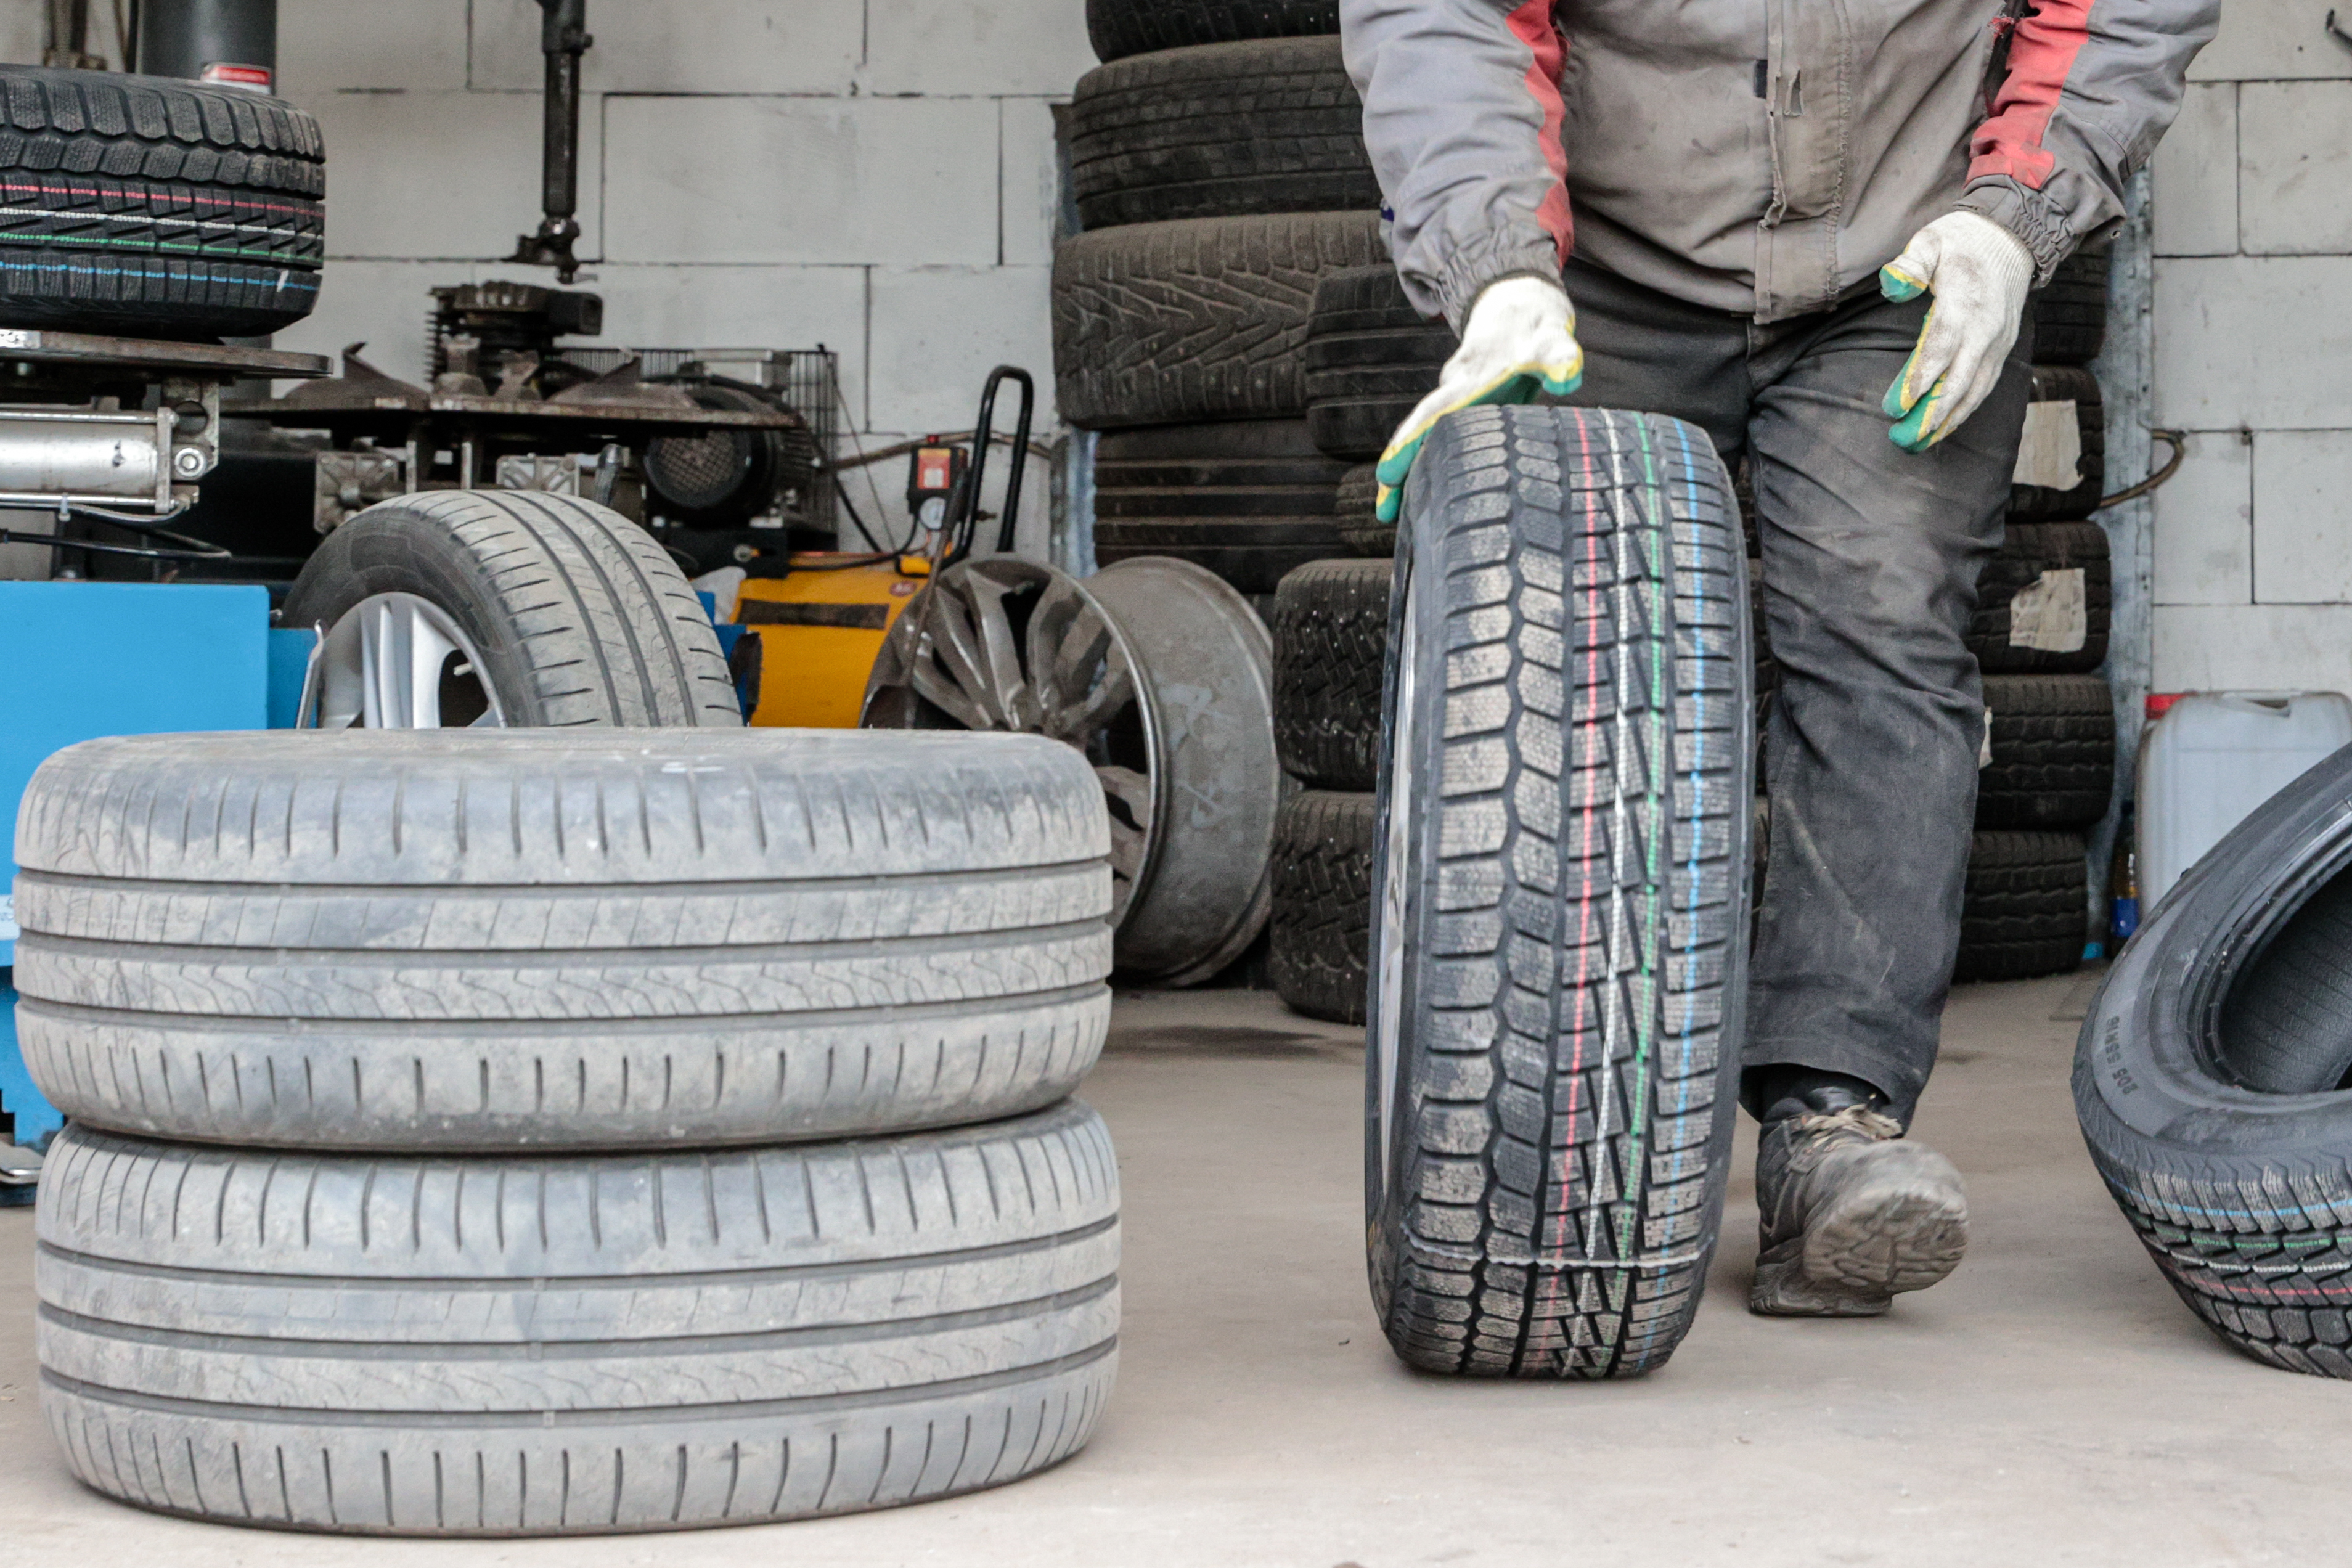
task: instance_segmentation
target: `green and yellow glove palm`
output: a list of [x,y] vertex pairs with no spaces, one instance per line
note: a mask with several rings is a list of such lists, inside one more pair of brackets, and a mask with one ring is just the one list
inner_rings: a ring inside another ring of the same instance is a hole
[[1401,510],[1403,487],[1426,437],[1441,419],[1462,409],[1481,405],[1528,403],[1541,392],[1563,397],[1576,391],[1582,380],[1583,354],[1574,337],[1574,311],[1563,289],[1554,282],[1533,277],[1514,277],[1491,284],[1480,293],[1465,321],[1461,345],[1442,370],[1439,384],[1401,425],[1378,463],[1377,516],[1381,522],[1394,522]]
[[1901,255],[1880,270],[1881,289],[1885,298],[1901,302],[1932,291],[1934,300],[1914,351],[1883,401],[1884,412],[1895,421],[1889,437],[1906,451],[1920,452],[1944,439],[1969,417],[1993,390],[2020,331],[2023,308],[2034,272],[2032,255],[2008,229],[1973,212],[1954,212],[1927,225],[1916,234]]

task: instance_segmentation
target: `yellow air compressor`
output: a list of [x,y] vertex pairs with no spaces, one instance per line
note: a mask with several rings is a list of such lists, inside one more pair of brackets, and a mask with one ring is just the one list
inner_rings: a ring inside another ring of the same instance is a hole
[[891,627],[934,574],[970,553],[981,518],[980,506],[999,383],[1008,378],[1017,382],[1022,395],[996,549],[1010,552],[1020,503],[1034,409],[1034,384],[1026,371],[1001,365],[989,376],[981,401],[968,470],[946,444],[931,443],[918,450],[908,499],[932,547],[921,553],[794,553],[782,577],[749,578],[742,584],[733,619],[757,645],[746,672],[739,646],[738,679],[755,693],[748,722],[757,727],[857,727],[872,667]]
[[761,727],[856,727],[869,674],[887,631],[929,577],[931,563],[923,556],[885,556],[803,552],[791,556],[784,577],[748,579],[742,584],[734,618],[759,645],[751,681],[757,695],[748,722]]

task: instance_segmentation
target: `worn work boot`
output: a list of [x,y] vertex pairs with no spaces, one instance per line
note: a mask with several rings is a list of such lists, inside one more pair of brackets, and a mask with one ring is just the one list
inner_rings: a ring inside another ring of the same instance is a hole
[[1903,1140],[1902,1127],[1866,1099],[1832,1089],[1816,1089],[1799,1100],[1782,1100],[1768,1112],[1759,1142],[1758,1182],[1761,1248],[1748,1301],[1751,1311],[1761,1315],[1862,1317],[1885,1313],[1895,1294],[1933,1286],[1955,1269],[1965,1249],[1967,1212],[1962,1183],[1951,1162],[1931,1150]]

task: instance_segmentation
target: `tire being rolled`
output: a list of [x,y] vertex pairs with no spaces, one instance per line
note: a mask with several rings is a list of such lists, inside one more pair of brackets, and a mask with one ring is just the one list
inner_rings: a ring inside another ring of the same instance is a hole
[[735,1152],[463,1159],[200,1149],[68,1127],[48,1154],[37,1219],[37,1337],[43,1410],[72,1471],[103,1495],[188,1518],[335,1532],[436,1537],[587,1534],[769,1521],[893,1506],[997,1485],[1056,1463],[1086,1444],[1116,1371],[1119,1241],[1117,1163],[1100,1118],[1073,1100],[1023,1119],[897,1138]]
[[1396,1354],[1423,1370],[1486,1376],[1612,1378],[1651,1370],[1668,1359],[1697,1311],[1728,1172],[1746,976],[1753,749],[1748,600],[1730,480],[1706,435],[1666,416],[1599,410],[1486,406],[1439,423],[1412,472],[1400,536],[1381,775],[1367,1072],[1368,1240],[1374,1306]]
[[1108,832],[1098,783],[1077,752],[1041,738],[896,731],[347,731],[126,737],[81,743],[51,756],[28,785],[16,835],[19,1027],[27,1065],[52,1101],[78,1121],[144,1135],[273,1147],[466,1152],[705,1146],[845,1136],[1018,1115],[1068,1093],[1096,1057],[1107,1028],[1110,962]]
[[2163,1277],[2222,1342],[2272,1367],[2352,1378],[2352,1337],[2343,1294],[2352,1276],[2352,752],[2319,763],[2247,817],[2161,900],[2118,957],[2086,1016],[2074,1057],[2074,1093],[2084,1135],[2102,1178]]

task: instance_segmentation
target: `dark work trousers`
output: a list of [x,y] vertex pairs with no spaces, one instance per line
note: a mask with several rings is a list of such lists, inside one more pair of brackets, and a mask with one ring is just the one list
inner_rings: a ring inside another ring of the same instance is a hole
[[1690,304],[1571,260],[1564,275],[1587,364],[1576,404],[1672,414],[1706,430],[1728,465],[1749,460],[1763,564],[1763,607],[1780,685],[1765,731],[1770,833],[1743,1059],[1753,1112],[1758,1068],[1796,1066],[1852,1075],[1879,1089],[1906,1124],[1929,1075],[1958,943],[1983,721],[1978,664],[1964,644],[1981,567],[1998,547],[2029,394],[2030,324],[1989,399],[1956,433],[1921,455],[1895,447],[1881,401],[1917,342],[1927,301],[1895,304],[1871,294],[1821,313],[1770,325]]

